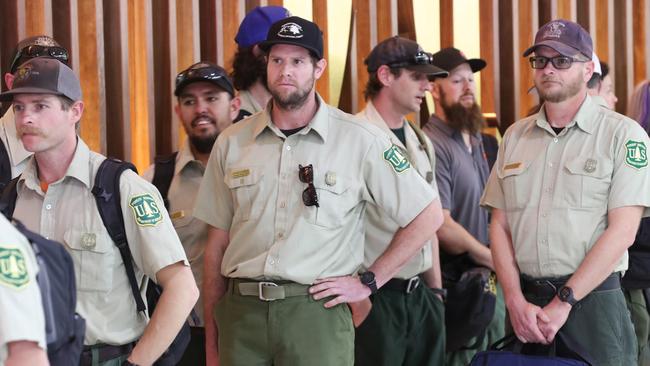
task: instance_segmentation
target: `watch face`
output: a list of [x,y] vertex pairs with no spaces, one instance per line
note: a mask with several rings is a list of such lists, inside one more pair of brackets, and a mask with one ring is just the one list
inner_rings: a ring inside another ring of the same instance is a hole
[[560,290],[559,295],[561,300],[566,301],[571,295],[571,289],[567,287],[562,287]]
[[375,278],[375,276],[373,272],[365,272],[360,275],[360,281],[365,284],[369,284],[373,282]]

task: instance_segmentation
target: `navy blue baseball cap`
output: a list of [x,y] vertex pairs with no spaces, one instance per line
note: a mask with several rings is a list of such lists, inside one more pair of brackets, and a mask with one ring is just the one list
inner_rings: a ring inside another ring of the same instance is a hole
[[289,17],[290,15],[289,11],[285,8],[280,6],[258,6],[248,13],[242,21],[235,39],[236,43],[241,47],[249,47],[259,43],[266,39],[268,31],[272,24],[282,19]]
[[323,56],[323,34],[319,27],[314,23],[305,19],[296,16],[292,16],[281,20],[273,24],[269,30],[266,40],[260,43],[259,46],[263,51],[268,52],[273,45],[278,44],[286,44],[300,46],[312,52],[320,60]]
[[535,51],[538,46],[545,46],[551,48],[564,56],[572,57],[579,53],[583,55],[591,61],[593,53],[593,44],[591,36],[583,27],[576,23],[562,19],[557,19],[549,22],[542,26],[537,32],[534,45],[528,48],[523,54],[524,58]]

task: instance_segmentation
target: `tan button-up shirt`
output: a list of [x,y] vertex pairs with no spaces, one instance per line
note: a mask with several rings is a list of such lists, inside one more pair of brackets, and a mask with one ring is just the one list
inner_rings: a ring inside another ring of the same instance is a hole
[[40,292],[36,277],[38,270],[37,262],[30,244],[27,239],[6,220],[3,215],[0,215],[0,365],[4,365],[7,355],[7,344],[16,341],[32,341],[37,343],[41,348],[46,349],[45,330],[45,323]]
[[[625,206],[650,206],[650,171],[648,167],[647,152],[650,142],[646,133],[637,123],[626,117],[597,105],[588,95],[573,121],[557,136],[547,120],[543,109],[537,114],[517,122],[509,128],[505,135],[481,201],[481,205],[505,210],[512,237],[515,256],[520,272],[535,277],[560,276],[572,274],[607,227],[608,210]],[[615,271],[627,269],[627,252],[618,262]]]
[[[195,217],[230,233],[230,243],[223,258],[221,271],[224,276],[260,279],[282,279],[308,284],[318,278],[353,274],[363,262],[364,226],[363,215],[367,204],[376,204],[400,226],[406,226],[436,197],[433,191],[407,160],[380,130],[368,123],[327,105],[318,97],[319,108],[312,120],[299,132],[287,137],[272,123],[269,109],[232,126],[221,133],[212,152],[198,196]],[[313,164],[313,183],[318,196],[319,207],[305,205],[301,197],[308,184],[299,181],[298,166]]]
[[[116,344],[126,344],[139,338],[149,320],[142,314],[138,314],[119,250],[109,236],[97,209],[95,198],[91,192],[97,170],[105,157],[90,150],[79,138],[75,154],[66,174],[61,180],[50,184],[46,194],[41,190],[34,158],[30,159],[26,168],[17,185],[18,195],[15,216],[30,229],[50,239],[63,243],[72,255],[77,279],[77,310],[86,320],[85,345],[91,345],[99,343]],[[155,280],[157,271],[167,266],[179,262],[187,263],[184,251],[156,188],[132,171],[127,170],[122,175],[120,181],[121,204],[127,238],[133,258],[136,277],[144,297],[146,287],[143,283],[144,275]]]
[[[410,161],[415,169],[429,184],[435,195],[436,200],[438,196],[437,182],[434,178],[435,166],[435,157],[433,147],[429,139],[422,132],[423,145],[415,132],[408,122],[404,118],[403,123],[406,141],[406,147],[391,130],[376,109],[371,101],[368,101],[364,110],[357,114],[382,130],[389,138],[391,142],[405,151],[408,155]],[[368,205],[366,212],[366,223],[364,259],[363,267],[367,268],[374,263],[379,256],[384,252],[389,245],[395,233],[401,227],[380,209],[377,205]],[[432,261],[431,245],[428,240],[419,253],[413,256],[395,276],[395,278],[408,279],[425,271],[431,267]]]
[[15,117],[12,109],[10,108],[0,120],[0,138],[6,149],[9,156],[12,169],[12,178],[14,178],[22,173],[25,168],[28,158],[33,154],[25,150],[16,130],[15,123]]
[[250,112],[248,113],[254,114],[259,112],[263,110],[263,107],[259,105],[250,92],[246,90],[237,92],[241,102],[240,109],[243,110]]
[[[177,153],[173,177],[168,191],[169,213],[174,227],[180,239],[190,264],[197,286],[201,289],[203,273],[203,258],[207,236],[208,225],[193,216],[193,210],[197,193],[205,170],[203,163],[195,159],[190,149],[188,139],[182,149]],[[194,326],[203,326],[203,307],[202,300],[200,297],[195,306],[195,311],[201,322],[196,323],[190,318],[190,324]],[[146,180],[152,182],[156,167],[153,164],[143,175]]]

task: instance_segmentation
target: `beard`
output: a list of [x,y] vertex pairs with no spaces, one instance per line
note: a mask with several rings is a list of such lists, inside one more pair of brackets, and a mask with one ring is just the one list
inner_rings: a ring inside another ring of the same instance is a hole
[[297,90],[284,95],[277,90],[273,87],[269,88],[271,94],[274,102],[278,105],[279,108],[286,110],[294,110],[299,108],[303,106],[306,102],[313,88],[314,88],[315,80],[314,76],[309,80],[305,83],[301,85],[297,85]]
[[577,74],[575,78],[567,82],[564,87],[556,91],[550,91],[543,88],[542,82],[556,80],[552,75],[542,75],[540,83],[535,79],[535,85],[541,100],[550,102],[551,103],[560,103],[578,94],[585,83],[580,74]]
[[476,134],[481,131],[485,123],[480,109],[477,103],[473,102],[471,106],[467,107],[463,106],[460,102],[456,102],[449,104],[446,101],[445,94],[441,90],[441,105],[447,119],[447,124],[453,129],[457,131],[466,131],[472,135]]
[[218,136],[218,133],[214,133],[216,134],[205,136],[201,136],[193,135],[189,136],[190,142],[198,152],[202,154],[206,154],[211,152],[214,144]]

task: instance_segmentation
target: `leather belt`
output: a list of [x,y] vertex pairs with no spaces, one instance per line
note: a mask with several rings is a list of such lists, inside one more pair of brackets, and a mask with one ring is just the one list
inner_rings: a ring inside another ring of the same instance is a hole
[[90,346],[85,346],[81,355],[80,366],[88,366],[93,365],[93,350],[97,353],[98,360],[96,361],[99,363],[118,358],[122,356],[129,355],[135,346],[136,342],[123,345],[113,345],[101,344]]
[[385,283],[380,289],[381,290],[385,289],[394,291],[403,292],[407,294],[411,293],[420,286],[422,281],[419,276],[415,276],[409,279],[402,279],[394,278]]
[[[522,276],[521,280],[522,292],[525,294],[537,297],[554,297],[558,289],[564,285],[571,276],[565,276],[557,278],[544,278],[534,279],[527,276]],[[621,276],[619,272],[615,272],[606,278],[600,285],[595,288],[592,292],[597,292],[617,289],[620,288]]]
[[230,279],[230,286],[232,286],[233,293],[243,296],[255,296],[264,301],[271,301],[283,299],[296,296],[307,296],[310,285],[306,285],[285,281],[253,281],[246,279]]

